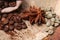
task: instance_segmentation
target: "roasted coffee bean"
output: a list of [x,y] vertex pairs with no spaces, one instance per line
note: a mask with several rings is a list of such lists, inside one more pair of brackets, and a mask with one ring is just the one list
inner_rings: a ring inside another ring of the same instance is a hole
[[10,1],[9,6],[12,7],[16,6],[16,3],[15,2],[11,2]]
[[21,23],[23,21],[21,20],[15,19],[15,21],[13,18],[14,22]]
[[14,25],[16,28],[19,24],[18,23],[14,23]]
[[25,23],[23,22],[21,23],[20,24],[22,28],[22,29],[26,29],[27,27]]
[[18,16],[18,14],[16,13],[14,13],[13,16]]
[[10,20],[14,20],[14,17],[12,16],[8,19]]
[[6,18],[10,19],[13,15],[14,14],[10,13],[6,16],[9,16]]
[[14,17],[10,18],[14,20],[14,22],[19,22],[15,16]]
[[22,25],[19,23],[14,23],[15,28],[18,30],[22,29]]
[[14,22],[15,21],[11,20],[10,19],[9,24],[14,24]]
[[26,29],[27,27],[24,23],[22,26],[22,29]]
[[4,29],[3,28],[3,24],[1,22],[0,24],[0,30]]
[[19,16],[15,18],[17,19],[21,24],[22,20]]
[[8,27],[10,26],[6,25],[5,25],[3,30],[6,32],[8,32],[9,31]]
[[16,30],[21,30],[22,28],[22,26],[20,25],[14,28],[18,29]]
[[9,30],[12,31],[14,30],[14,26],[10,25],[9,26]]
[[2,26],[0,26],[0,30],[2,30]]
[[3,14],[2,17],[6,18],[7,16],[7,14]]
[[8,2],[4,2],[4,6],[6,7],[10,6],[8,5],[9,3]]
[[13,13],[9,13],[8,16],[13,16]]
[[8,23],[8,19],[7,19],[3,17],[1,20],[2,22],[2,24],[7,24]]

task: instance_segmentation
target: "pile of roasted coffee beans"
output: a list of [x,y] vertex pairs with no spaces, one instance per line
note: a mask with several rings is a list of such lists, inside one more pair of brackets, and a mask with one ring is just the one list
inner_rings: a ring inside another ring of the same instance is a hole
[[4,32],[13,31],[15,29],[19,30],[24,29],[28,28],[27,27],[26,25],[20,17],[18,13],[10,13],[8,14],[4,14],[0,15],[0,29],[6,31]]

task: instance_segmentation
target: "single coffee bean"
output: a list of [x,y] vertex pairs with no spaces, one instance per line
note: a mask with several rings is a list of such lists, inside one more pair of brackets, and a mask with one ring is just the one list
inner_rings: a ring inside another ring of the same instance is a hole
[[10,26],[6,25],[5,25],[3,30],[6,32],[8,32],[9,31],[8,27]]
[[1,20],[2,22],[2,24],[7,24],[9,20],[3,17]]
[[4,14],[1,16],[6,18],[7,16],[7,14]]
[[7,15],[9,16],[7,18],[9,19],[14,15],[11,13]]
[[9,6],[12,7],[16,6],[16,3],[15,2],[11,2],[10,1]]
[[16,30],[21,30],[22,28],[22,26],[20,25],[14,28],[18,29]]
[[9,26],[9,30],[12,31],[14,30],[14,26],[10,25]]
[[3,24],[0,24],[0,30],[4,29],[3,28]]
[[26,29],[27,27],[24,23],[22,26],[22,29]]
[[14,26],[17,27],[18,25],[18,23],[14,23]]
[[15,21],[11,20],[10,19],[9,24],[14,24],[14,22]]
[[4,2],[4,6],[6,7],[10,6],[8,5],[9,3],[8,2]]

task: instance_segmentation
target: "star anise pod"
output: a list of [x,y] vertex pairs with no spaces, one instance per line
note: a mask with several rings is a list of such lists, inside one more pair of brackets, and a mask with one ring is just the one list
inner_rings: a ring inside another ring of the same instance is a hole
[[45,19],[43,14],[45,13],[43,9],[42,11],[41,8],[37,8],[34,6],[32,7],[30,7],[29,10],[26,10],[20,14],[20,17],[23,19],[27,20],[28,19],[29,20],[31,24],[38,23],[38,22],[45,23]]

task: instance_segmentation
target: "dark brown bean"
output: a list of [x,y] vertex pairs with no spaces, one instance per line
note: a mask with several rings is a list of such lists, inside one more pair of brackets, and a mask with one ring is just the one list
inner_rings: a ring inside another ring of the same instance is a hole
[[14,24],[14,22],[15,21],[11,20],[10,19],[9,24]]
[[17,30],[21,30],[22,28],[22,26],[20,25],[16,27]]
[[22,29],[26,29],[27,27],[27,26],[23,24],[22,27]]
[[17,27],[18,25],[18,23],[14,23],[14,26]]
[[3,28],[3,24],[1,22],[0,24],[0,30],[4,29]]
[[8,17],[7,18],[9,19],[14,15],[11,13],[7,15]]
[[9,31],[8,27],[10,26],[6,25],[5,25],[3,30],[6,32],[8,32]]
[[1,16],[6,18],[7,16],[7,14],[4,14]]
[[9,26],[9,30],[12,31],[14,30],[14,26],[10,25]]
[[10,6],[8,5],[9,3],[8,2],[4,2],[4,6],[6,7]]
[[9,6],[12,7],[16,6],[16,3],[15,2],[11,2],[10,1]]
[[2,24],[7,24],[8,23],[8,19],[7,19],[3,17],[1,20],[2,22]]
[[25,23],[23,22],[19,24],[22,26],[22,29],[26,29],[27,27]]

